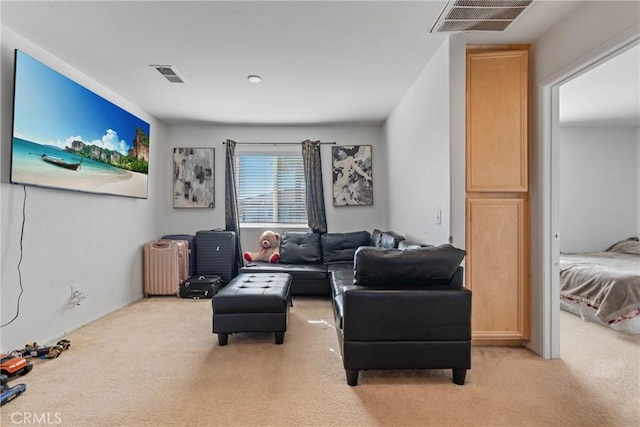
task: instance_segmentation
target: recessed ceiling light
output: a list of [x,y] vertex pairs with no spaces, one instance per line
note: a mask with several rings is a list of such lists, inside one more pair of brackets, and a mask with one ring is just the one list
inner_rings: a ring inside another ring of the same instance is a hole
[[249,82],[254,83],[259,83],[262,81],[262,77],[261,77],[257,75],[249,75],[247,78]]

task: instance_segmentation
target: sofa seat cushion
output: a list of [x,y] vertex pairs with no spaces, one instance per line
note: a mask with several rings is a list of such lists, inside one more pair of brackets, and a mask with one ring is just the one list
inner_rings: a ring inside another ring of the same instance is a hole
[[336,262],[327,264],[327,270],[330,278],[330,276],[332,271],[347,271],[353,276],[354,269],[354,265],[353,260],[349,260],[351,261]]
[[330,233],[322,234],[320,240],[322,252],[322,258],[323,262],[328,263],[349,261],[353,261],[354,254],[357,248],[361,246],[369,246],[371,236],[368,231],[357,231],[359,232],[339,233]]
[[295,283],[296,279],[303,280],[324,280],[328,279],[327,266],[321,263],[307,264],[297,264],[275,263],[275,264],[264,262],[252,262],[241,268],[239,273],[290,273]]
[[353,286],[354,282],[354,276],[353,271],[341,270],[335,270],[331,272],[331,279],[332,295],[336,296],[343,295],[345,287]]
[[354,275],[352,269],[340,269],[338,270],[334,270],[330,272],[331,276],[331,288],[334,307],[334,314],[336,326],[341,330],[343,327],[343,297],[345,288],[353,288]]

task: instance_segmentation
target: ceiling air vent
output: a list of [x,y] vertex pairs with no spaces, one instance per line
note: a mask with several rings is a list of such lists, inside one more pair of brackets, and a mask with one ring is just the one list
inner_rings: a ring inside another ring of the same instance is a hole
[[438,19],[430,31],[431,33],[438,32],[486,31],[504,31],[532,2],[532,0],[498,0],[494,1],[476,0],[457,0],[448,2]]
[[149,65],[154,68],[170,82],[173,83],[187,83],[175,70],[171,65]]

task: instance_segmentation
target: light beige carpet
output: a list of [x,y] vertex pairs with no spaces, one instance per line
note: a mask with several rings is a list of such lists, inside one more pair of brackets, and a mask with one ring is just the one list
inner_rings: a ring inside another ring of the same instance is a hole
[[[273,334],[233,334],[226,347],[218,347],[216,336],[211,333],[211,300],[186,300],[170,297],[155,297],[138,302],[68,334],[72,347],[55,360],[35,360],[35,369],[21,380],[27,384],[27,392],[1,409],[1,426],[26,425],[25,417],[63,426],[514,426],[640,426],[639,339],[622,336],[598,325],[587,324],[575,316],[563,312],[563,360],[544,360],[526,349],[474,347],[466,386],[453,385],[450,370],[414,371],[364,371],[356,388],[347,385],[340,358],[329,299],[295,298],[283,346],[274,345]],[[579,331],[567,335],[569,328]]]

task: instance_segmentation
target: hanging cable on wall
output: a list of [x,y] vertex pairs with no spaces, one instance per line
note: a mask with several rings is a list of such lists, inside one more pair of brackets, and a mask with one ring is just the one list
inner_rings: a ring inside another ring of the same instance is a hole
[[22,219],[20,239],[20,254],[19,261],[17,267],[18,275],[18,279],[20,290],[17,300],[16,314],[11,320],[4,324],[0,325],[0,328],[4,327],[10,324],[17,319],[19,314],[20,304],[20,300],[24,290],[22,283],[22,277],[20,267],[22,262],[23,256],[23,243],[24,231],[26,216],[26,205],[27,193],[26,186],[23,186],[24,194],[23,204],[22,211]]

